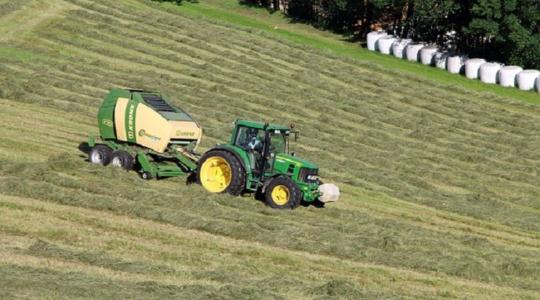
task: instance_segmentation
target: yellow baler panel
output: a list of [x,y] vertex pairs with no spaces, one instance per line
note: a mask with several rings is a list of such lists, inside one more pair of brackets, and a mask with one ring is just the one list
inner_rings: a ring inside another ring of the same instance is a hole
[[171,139],[177,139],[196,140],[198,145],[202,137],[202,130],[195,122],[191,121],[168,121],[171,125],[171,129],[170,136]]
[[137,107],[135,124],[136,132],[136,143],[143,146],[158,152],[164,152],[170,140],[171,125],[165,118],[145,104],[140,103]]
[[116,104],[114,112],[114,119],[115,123],[116,135],[117,139],[121,141],[127,141],[125,122],[125,113],[129,99],[125,98],[118,98]]

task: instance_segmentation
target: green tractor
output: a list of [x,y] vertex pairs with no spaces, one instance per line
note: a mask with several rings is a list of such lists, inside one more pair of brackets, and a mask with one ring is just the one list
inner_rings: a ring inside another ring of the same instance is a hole
[[267,204],[274,208],[295,208],[303,201],[309,203],[318,200],[322,202],[336,201],[339,196],[339,190],[334,185],[328,184],[322,185],[318,175],[318,167],[309,161],[301,159],[289,153],[289,136],[296,133],[290,127],[242,120],[236,120],[229,143],[219,145],[207,151],[199,161],[197,172],[197,179],[204,188],[210,192],[217,193],[226,192],[236,196],[246,191],[263,194]]
[[189,175],[195,175],[197,181],[210,193],[228,193],[232,195],[240,195],[247,192],[262,195],[268,205],[274,208],[296,208],[301,202],[312,203],[318,201],[323,203],[337,201],[339,197],[339,189],[334,184],[323,184],[319,178],[317,165],[299,158],[289,151],[289,136],[298,134],[291,127],[241,120],[235,122],[229,143],[217,145],[200,156],[194,152],[202,137],[202,128],[183,110],[170,104],[161,94],[147,91],[113,89],[107,96],[98,113],[100,137],[89,137],[89,162],[105,165],[109,163],[127,170],[137,169],[144,179]]

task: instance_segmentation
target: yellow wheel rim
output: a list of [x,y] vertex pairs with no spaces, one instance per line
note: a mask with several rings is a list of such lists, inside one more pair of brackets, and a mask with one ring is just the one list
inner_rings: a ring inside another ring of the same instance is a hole
[[232,170],[228,162],[223,158],[218,156],[214,156],[209,158],[202,164],[200,172],[200,177],[201,183],[204,188],[210,192],[215,193],[219,193],[224,191],[229,185],[231,181],[232,175]]
[[278,205],[285,205],[289,200],[290,193],[288,188],[284,185],[277,185],[272,189],[271,196],[273,201]]

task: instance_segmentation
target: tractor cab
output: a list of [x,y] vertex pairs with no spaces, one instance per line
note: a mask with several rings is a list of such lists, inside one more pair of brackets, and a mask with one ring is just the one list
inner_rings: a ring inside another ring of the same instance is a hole
[[235,128],[231,139],[230,144],[243,149],[249,158],[251,171],[257,177],[264,177],[265,173],[272,173],[272,169],[277,155],[280,154],[289,155],[289,137],[291,133],[297,134],[287,127],[277,125],[238,120],[235,124]]

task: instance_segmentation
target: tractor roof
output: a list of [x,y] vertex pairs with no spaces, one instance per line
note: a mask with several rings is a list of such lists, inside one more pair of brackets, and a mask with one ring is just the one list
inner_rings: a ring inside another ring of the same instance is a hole
[[[240,125],[252,128],[260,129],[264,129],[266,123],[261,122],[257,122],[245,120],[237,119],[236,122],[237,125]],[[287,126],[278,125],[274,124],[268,124],[268,125],[267,129],[272,130],[289,130],[291,129]]]

